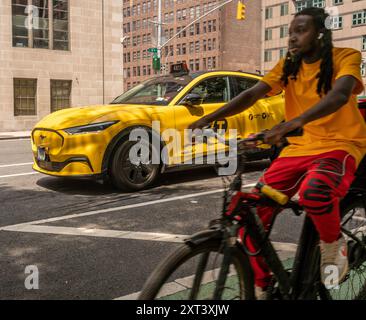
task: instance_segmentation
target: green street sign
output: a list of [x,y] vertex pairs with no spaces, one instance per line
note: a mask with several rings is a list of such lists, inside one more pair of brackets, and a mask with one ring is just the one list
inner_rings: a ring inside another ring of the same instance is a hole
[[156,48],[149,48],[147,51],[150,53],[157,53],[158,51],[158,49]]

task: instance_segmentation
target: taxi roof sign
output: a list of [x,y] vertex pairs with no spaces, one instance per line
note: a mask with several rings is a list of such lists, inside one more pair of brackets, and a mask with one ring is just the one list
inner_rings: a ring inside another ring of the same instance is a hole
[[189,70],[186,63],[185,62],[181,62],[183,63],[172,64],[170,68],[170,74],[177,76],[180,75],[187,75],[189,74]]

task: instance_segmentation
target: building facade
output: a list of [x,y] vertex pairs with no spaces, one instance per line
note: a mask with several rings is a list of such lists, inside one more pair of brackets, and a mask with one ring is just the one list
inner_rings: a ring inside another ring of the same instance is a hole
[[308,6],[313,6],[325,8],[330,13],[332,17],[330,21],[333,34],[334,47],[350,47],[358,50],[362,52],[363,61],[361,65],[361,73],[363,77],[364,84],[366,85],[366,0],[303,0],[295,1],[273,0],[262,0],[262,19],[263,23],[262,42],[263,46],[262,55],[262,65],[261,69],[265,73],[272,69],[280,58],[285,56],[287,52],[288,38],[288,27],[295,13]]
[[[261,8],[257,1],[247,1],[246,6],[246,20],[236,20],[237,1],[233,1],[220,9],[214,10],[223,1],[203,0],[162,0],[162,44],[167,44],[162,48],[161,55],[162,74],[168,73],[171,64],[185,61],[189,69],[194,72],[199,71],[223,69],[228,70],[241,70],[249,72],[256,72],[260,70]],[[123,30],[124,88],[128,89],[156,74],[152,67],[152,59],[153,53],[148,52],[149,48],[157,47],[157,27],[155,23],[158,19],[158,0],[123,0]],[[178,36],[168,42],[167,41],[181,31]],[[195,22],[191,26],[184,30],[191,22]],[[212,13],[205,16],[212,9]]]
[[0,5],[0,131],[29,130],[43,117],[53,111],[67,107],[108,103],[123,91],[122,46],[120,42],[122,31],[122,0],[1,0]]

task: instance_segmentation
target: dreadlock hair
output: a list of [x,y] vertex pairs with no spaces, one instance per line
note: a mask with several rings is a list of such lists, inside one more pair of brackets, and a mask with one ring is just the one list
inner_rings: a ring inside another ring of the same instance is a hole
[[[322,92],[326,93],[332,89],[331,85],[333,73],[333,63],[332,50],[333,46],[332,41],[332,33],[330,29],[326,27],[326,22],[329,15],[321,8],[310,7],[298,12],[295,17],[302,15],[308,15],[312,17],[317,31],[324,33],[321,43],[322,48],[321,53],[321,62],[320,71],[317,75],[318,81],[317,88],[317,92],[320,98],[322,96]],[[296,81],[298,72],[300,68],[302,60],[302,55],[297,55],[292,56],[288,51],[283,68],[283,73],[280,80],[284,83],[285,87],[288,85],[288,77]]]

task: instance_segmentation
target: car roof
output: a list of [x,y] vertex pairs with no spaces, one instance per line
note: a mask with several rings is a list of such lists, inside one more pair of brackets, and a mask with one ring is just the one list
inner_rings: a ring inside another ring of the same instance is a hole
[[261,74],[256,73],[246,72],[239,70],[235,71],[231,70],[214,70],[210,71],[201,71],[193,72],[188,74],[184,74],[178,75],[170,74],[159,76],[153,78],[151,78],[155,80],[159,79],[165,81],[163,80],[176,79],[180,79],[188,81],[190,81],[200,76],[205,74],[216,73],[222,73],[220,72],[227,73],[237,73],[245,75],[251,75],[259,77],[263,77],[263,75]]
[[247,71],[237,70],[213,70],[209,71],[200,71],[192,73],[191,75],[197,75],[197,76],[209,73],[225,72],[230,73],[239,73],[252,75],[256,76],[263,77],[263,75],[258,73],[246,72]]

